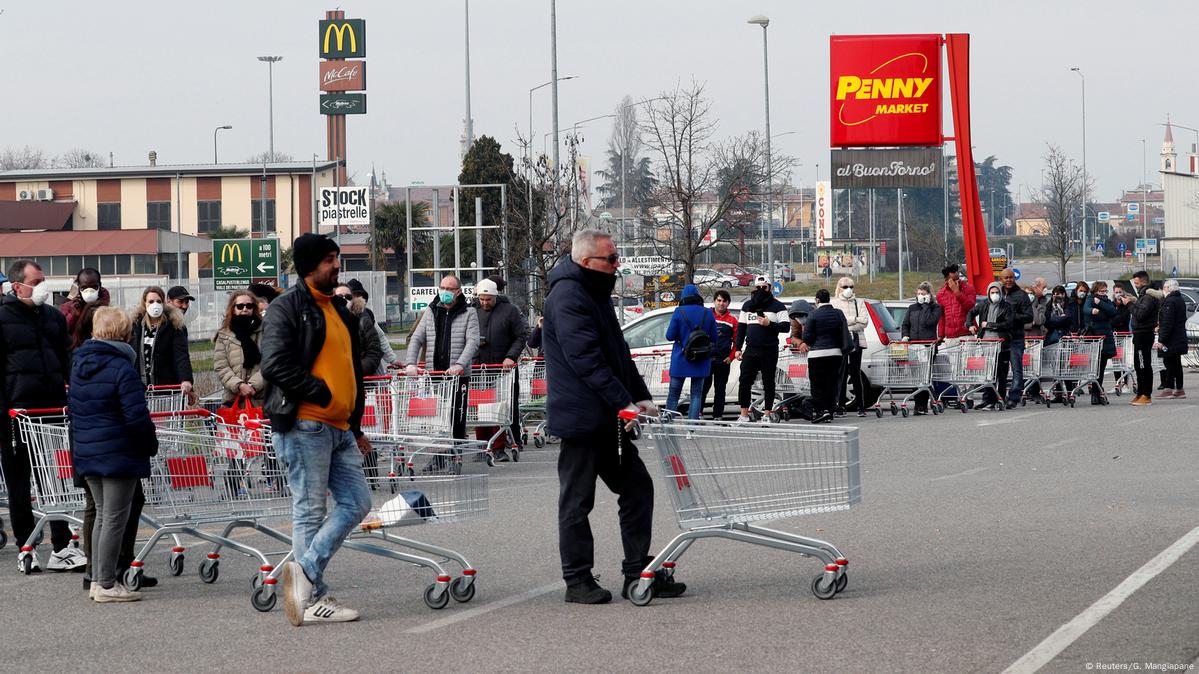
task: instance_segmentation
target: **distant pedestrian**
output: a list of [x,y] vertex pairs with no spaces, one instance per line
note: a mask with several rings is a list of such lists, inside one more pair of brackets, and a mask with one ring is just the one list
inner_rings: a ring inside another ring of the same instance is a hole
[[1161,303],[1159,314],[1157,343],[1153,346],[1160,349],[1164,369],[1165,387],[1158,395],[1158,399],[1180,399],[1186,397],[1184,387],[1181,357],[1189,352],[1185,323],[1187,317],[1185,301],[1180,293],[1178,280],[1171,278],[1164,281],[1162,290],[1165,296]]
[[713,299],[713,316],[716,322],[717,336],[713,349],[710,376],[704,380],[702,399],[706,400],[710,388],[713,394],[711,420],[722,420],[726,401],[726,392],[731,363],[737,356],[735,347],[738,324],[737,317],[729,309],[731,298],[727,290],[716,290]]
[[1118,311],[1108,296],[1108,284],[1104,281],[1095,281],[1092,292],[1086,303],[1087,311],[1085,332],[1089,335],[1103,337],[1100,354],[1096,383],[1091,385],[1091,405],[1108,404],[1103,387],[1103,381],[1108,361],[1116,355],[1116,344],[1111,322]]
[[807,318],[799,351],[807,354],[813,413],[812,424],[827,423],[834,419],[840,383],[843,379],[844,357],[853,345],[844,314],[830,305],[830,296],[827,289],[821,288],[815,293],[816,307]]
[[[103,288],[101,275],[96,269],[88,267],[80,270],[75,279],[72,292],[67,301],[59,307],[66,320],[68,333],[72,335],[72,348],[76,348],[90,337],[91,313],[98,307],[109,306],[111,299],[108,290]],[[81,320],[87,323],[82,331],[76,330]]]
[[959,264],[952,264],[942,268],[942,274],[946,281],[937,294],[937,303],[944,309],[940,331],[941,336],[950,343],[956,342],[957,338],[969,335],[966,325],[966,314],[976,305],[976,291],[968,281],[961,277]]
[[[479,329],[479,349],[475,360],[479,364],[510,370],[518,368],[527,337],[528,325],[524,315],[506,297],[502,296],[496,282],[488,277],[475,285],[476,313]],[[512,420],[507,433],[498,438],[492,450],[497,461],[506,461],[510,458],[505,445],[509,440],[517,451],[523,450],[519,420],[519,377],[514,375],[511,395],[512,405],[510,415]],[[476,438],[480,440],[490,439],[497,433],[499,427],[481,427],[476,429]]]
[[260,346],[262,331],[262,319],[257,310],[256,298],[249,291],[238,291],[230,294],[221,327],[214,336],[214,367],[215,373],[222,386],[222,404],[229,405],[240,397],[255,407],[261,408],[265,397],[265,383],[261,370],[261,357]]
[[383,352],[380,338],[373,315],[366,306],[366,299],[360,296],[354,297],[353,287],[348,283],[341,283],[334,290],[335,302],[343,302],[346,309],[357,319],[361,357],[361,366],[364,376],[372,376],[378,371],[382,358]]
[[700,419],[704,405],[704,382],[711,373],[713,349],[718,339],[717,324],[714,316],[704,305],[703,298],[694,284],[688,284],[683,287],[679,306],[675,308],[665,334],[667,340],[673,342],[670,365],[670,380],[665,408],[671,411],[677,411],[682,389],[686,380],[690,378],[690,389],[688,415],[690,419]]
[[794,300],[788,310],[788,315],[790,323],[790,331],[788,339],[788,343],[792,349],[797,349],[802,341],[803,331],[806,321],[812,310],[810,303],[806,300],[802,299]]
[[141,303],[132,316],[133,322],[130,343],[138,355],[138,373],[146,386],[180,386],[184,395],[192,394],[193,374],[188,346],[188,340],[182,312],[173,305],[166,302],[166,295],[160,287],[152,286],[143,291]]
[[1068,311],[1067,295],[1064,286],[1058,285],[1051,292],[1051,298],[1047,309],[1045,325],[1046,332],[1044,346],[1048,347],[1059,342],[1062,337],[1070,335],[1072,331],[1073,321],[1072,315]]
[[1034,284],[1029,286],[1026,290],[1032,314],[1032,319],[1024,325],[1026,337],[1044,337],[1046,333],[1045,323],[1050,301],[1048,288],[1044,284],[1044,279],[1038,278]]
[[407,374],[416,375],[420,352],[426,353],[426,368],[458,377],[453,403],[452,438],[465,439],[467,393],[473,362],[478,352],[480,337],[477,310],[468,306],[458,278],[453,275],[447,275],[440,280],[438,295],[424,311],[419,325],[410,338],[407,353]]
[[739,423],[750,422],[750,405],[753,386],[759,374],[762,378],[765,410],[773,409],[775,394],[775,376],[780,343],[779,335],[788,333],[789,321],[785,306],[772,295],[770,278],[760,274],[755,278],[754,289],[750,298],[742,303],[736,335],[735,350],[741,364],[738,395],[740,410]]
[[184,286],[174,286],[168,290],[167,295],[168,301],[185,316],[190,308],[190,303],[195,301],[195,297],[192,296]]
[[848,399],[848,388],[852,386],[858,417],[865,417],[866,393],[862,380],[861,363],[866,344],[864,332],[869,323],[869,312],[864,301],[855,296],[855,282],[852,277],[846,276],[839,279],[837,286],[837,295],[831,298],[831,305],[842,312],[845,316],[851,338],[852,350],[846,354],[844,374],[848,383],[841,383],[837,414],[844,415]]
[[1009,348],[1012,337],[1016,309],[1004,297],[1001,284],[993,281],[987,288],[987,298],[980,301],[967,315],[966,321],[970,333],[982,339],[992,339],[1001,341],[997,364],[996,389],[986,389],[983,395],[983,408],[1001,409],[1004,405],[1003,394],[1006,390],[1007,378],[1011,356]]
[[1134,293],[1124,296],[1124,304],[1130,308],[1131,330],[1133,334],[1134,366],[1136,377],[1136,394],[1130,404],[1138,406],[1152,405],[1153,377],[1151,361],[1151,352],[1154,344],[1160,305],[1163,293],[1151,287],[1151,282],[1147,272],[1142,269],[1133,275],[1132,284]]
[[141,598],[140,592],[129,590],[118,581],[123,567],[133,560],[122,560],[130,527],[136,532],[137,515],[131,515],[135,499],[140,493],[140,480],[151,476],[149,458],[157,453],[158,443],[146,401],[145,391],[134,365],[138,357],[129,343],[130,320],[119,308],[101,307],[95,312],[92,338],[77,349],[74,358],[68,405],[72,435],[71,453],[75,472],[85,480],[95,503],[96,514],[90,542],[92,577],[89,597],[98,603],[135,601]]
[[1111,321],[1114,332],[1119,333],[1128,333],[1130,330],[1130,313],[1129,306],[1123,301],[1126,294],[1125,290],[1119,285],[1115,285],[1111,290],[1111,296],[1117,312]]
[[[1014,272],[1010,267],[1001,271],[999,275],[1001,292],[1012,311],[1009,341],[1007,345],[1011,378],[1011,385],[1007,395],[1006,408],[1010,409],[1019,404],[1023,396],[1023,358],[1025,350],[1025,325],[1034,319],[1033,305],[1026,292],[1017,285]],[[1000,395],[1004,394],[1001,388]]]
[[[934,343],[939,339],[938,330],[943,314],[943,310],[934,298],[931,284],[926,281],[920,283],[916,292],[916,303],[910,306],[905,314],[901,329],[901,337],[903,341],[928,342]],[[921,391],[915,398],[915,415],[927,414],[930,395],[927,391]],[[933,344],[929,344],[930,365],[931,364]]]

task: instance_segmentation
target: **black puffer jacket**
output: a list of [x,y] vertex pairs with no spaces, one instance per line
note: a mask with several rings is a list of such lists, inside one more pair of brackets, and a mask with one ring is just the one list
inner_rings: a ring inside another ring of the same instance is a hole
[[[60,407],[66,404],[66,384],[69,380],[70,367],[69,354],[70,338],[67,332],[66,320],[57,308],[48,304],[38,307],[28,306],[10,293],[0,298],[0,366],[3,377],[3,389],[0,393],[0,409]],[[6,418],[0,425],[0,434],[7,439],[10,425]]]
[[[325,382],[310,373],[324,345],[326,327],[323,313],[312,297],[306,283],[301,281],[271,303],[270,310],[266,313],[260,345],[262,356],[261,371],[268,385],[264,410],[270,418],[273,430],[280,432],[290,431],[294,425],[300,402],[306,401],[319,406],[326,406],[333,396]],[[355,437],[363,435],[360,428],[364,405],[364,391],[358,318],[349,313],[344,301],[334,298],[334,304],[350,335],[356,387],[355,405],[348,421]]]
[[501,364],[506,357],[518,363],[524,349],[528,331],[528,324],[522,313],[505,296],[499,296],[490,312],[476,305],[480,339],[478,353],[474,362],[481,364]]
[[[982,338],[1003,339],[1005,349],[1013,336],[1014,328],[1014,308],[1005,298],[998,303],[997,317],[995,321],[988,321],[989,311],[991,303],[989,299],[982,299],[967,314],[966,327],[974,326],[978,328],[976,336]],[[983,322],[988,323],[984,328]],[[1023,327],[1023,321],[1019,326]]]
[[165,310],[154,339],[153,367],[149,375],[145,371],[145,360],[142,343],[146,316],[144,307],[138,309],[131,316],[133,323],[129,342],[137,355],[136,366],[143,382],[148,386],[178,385],[185,381],[194,382],[188,346],[188,334],[183,319],[183,314],[171,304],[165,304]]
[[612,285],[603,288],[603,281],[596,272],[585,274],[584,269],[570,259],[564,259],[549,275],[550,292],[544,306],[543,345],[548,382],[547,415],[550,434],[567,438],[583,438],[616,428],[619,410],[633,403],[652,399],[649,392],[631,357],[629,348],[611,305],[610,293]]
[[938,326],[943,315],[943,310],[941,305],[931,302],[927,304],[913,303],[908,309],[903,319],[901,336],[913,341],[934,341],[938,339]]
[[1185,302],[1179,290],[1175,290],[1165,296],[1161,303],[1158,324],[1158,341],[1164,346],[1164,353],[1171,355],[1185,355],[1188,351],[1188,346],[1185,326],[1186,316],[1186,309]]

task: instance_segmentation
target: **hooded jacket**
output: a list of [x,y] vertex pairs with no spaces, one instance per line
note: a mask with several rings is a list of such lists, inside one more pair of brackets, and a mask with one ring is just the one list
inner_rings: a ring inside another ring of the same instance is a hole
[[[736,351],[755,350],[770,352],[777,352],[781,346],[778,335],[789,333],[789,319],[786,306],[767,291],[763,294],[755,290],[754,294],[742,304],[738,327],[736,331]],[[758,323],[758,313],[762,313],[771,323],[767,326],[763,326]]]
[[476,307],[480,341],[476,362],[482,364],[500,364],[507,358],[519,363],[521,355],[524,349],[528,331],[528,324],[522,313],[504,295],[498,295],[491,311],[485,310],[481,305]]
[[[1013,306],[1003,294],[1001,286],[996,282],[988,286],[988,297],[981,300],[966,315],[966,327],[973,326],[978,328],[976,335],[981,338],[1003,339],[1005,349],[1012,338],[1014,330],[1014,320],[1015,314]],[[994,320],[989,320],[991,300],[989,294],[993,290],[999,290],[1000,300],[997,304],[996,316]]]
[[567,257],[553,269],[548,278],[550,291],[544,305],[543,346],[548,384],[546,413],[549,433],[566,438],[585,438],[599,433],[608,434],[616,428],[618,411],[636,402],[652,399],[650,394],[630,355],[630,351],[611,305],[610,290],[597,272],[586,273],[584,268]]
[[[227,406],[239,395],[239,386],[246,382],[258,392],[250,404],[256,407],[261,407],[265,399],[265,382],[261,370],[261,363],[251,368],[246,368],[243,347],[233,330],[223,326],[217,333],[214,346],[214,371],[223,388],[222,401]],[[252,334],[253,341],[261,348],[262,324]]]
[[182,312],[169,303],[164,303],[164,313],[160,320],[153,347],[152,368],[150,373],[145,373],[145,359],[143,355],[143,337],[147,315],[144,304],[131,314],[132,328],[129,342],[137,356],[136,368],[145,386],[179,385],[184,381],[194,381],[188,346],[188,335]]
[[[408,345],[407,360],[409,364],[417,363],[422,349],[426,351],[426,369],[444,370],[457,363],[462,368],[466,376],[470,376],[472,363],[479,350],[479,328],[477,312],[467,305],[464,296],[460,294],[448,308],[441,303],[440,298],[434,299],[426,309],[419,325],[411,337]],[[443,332],[440,336],[443,341],[439,344],[439,329]],[[438,353],[439,345],[445,353]],[[439,363],[440,358],[444,358],[445,362]]]
[[121,477],[145,478],[150,476],[149,457],[156,454],[158,445],[155,428],[148,409],[144,388],[133,363],[137,358],[132,347],[124,342],[89,339],[75,351],[68,403],[72,443],[71,452],[76,476]]
[[359,297],[355,297],[347,303],[347,307],[352,315],[358,318],[358,329],[361,348],[361,363],[363,374],[372,375],[378,370],[383,357],[383,350],[378,334],[375,329],[376,323],[373,313],[366,306],[366,299]]
[[854,347],[844,314],[829,304],[818,304],[807,318],[803,332],[803,340],[809,347],[808,358],[834,357],[840,358],[852,351]]
[[1170,355],[1183,355],[1188,353],[1188,346],[1185,326],[1186,316],[1186,305],[1180,291],[1176,290],[1167,294],[1161,302],[1158,324],[1158,341],[1164,346],[1163,353]]
[[[1091,335],[1105,337],[1101,351],[1102,355],[1110,357],[1116,355],[1116,348],[1113,328],[1111,322],[1117,313],[1115,306],[1109,298],[1101,298],[1094,294],[1089,294],[1085,299],[1083,307],[1084,324]],[[1098,314],[1091,313],[1093,309],[1098,309]]]
[[665,333],[665,338],[674,342],[672,349],[670,369],[670,377],[706,378],[711,372],[712,359],[708,358],[700,362],[690,362],[685,355],[685,346],[691,332],[698,328],[707,333],[715,354],[719,336],[715,317],[712,311],[705,307],[703,299],[695,285],[687,284],[682,290],[680,304],[674,311]]
[[[26,305],[11,292],[0,297],[0,380],[3,384],[0,394],[1,409],[61,407],[66,403],[66,384],[70,375],[69,347],[71,342],[62,313],[49,304],[38,307]],[[8,439],[11,424],[6,421],[0,424],[0,438]]]

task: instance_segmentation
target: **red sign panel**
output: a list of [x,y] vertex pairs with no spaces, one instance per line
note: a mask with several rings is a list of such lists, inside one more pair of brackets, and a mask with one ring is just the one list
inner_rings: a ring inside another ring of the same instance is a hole
[[340,61],[319,61],[320,85],[320,90],[326,92],[362,91],[366,89],[365,76],[365,61],[351,61],[344,60]]
[[830,36],[831,147],[910,146],[937,146],[942,143],[941,84],[941,35]]

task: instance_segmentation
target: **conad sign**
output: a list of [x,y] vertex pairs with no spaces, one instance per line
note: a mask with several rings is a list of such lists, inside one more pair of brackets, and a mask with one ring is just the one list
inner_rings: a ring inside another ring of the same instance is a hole
[[830,36],[831,96],[831,147],[910,146],[938,146],[942,144],[941,81],[941,35],[872,35],[868,36]]

